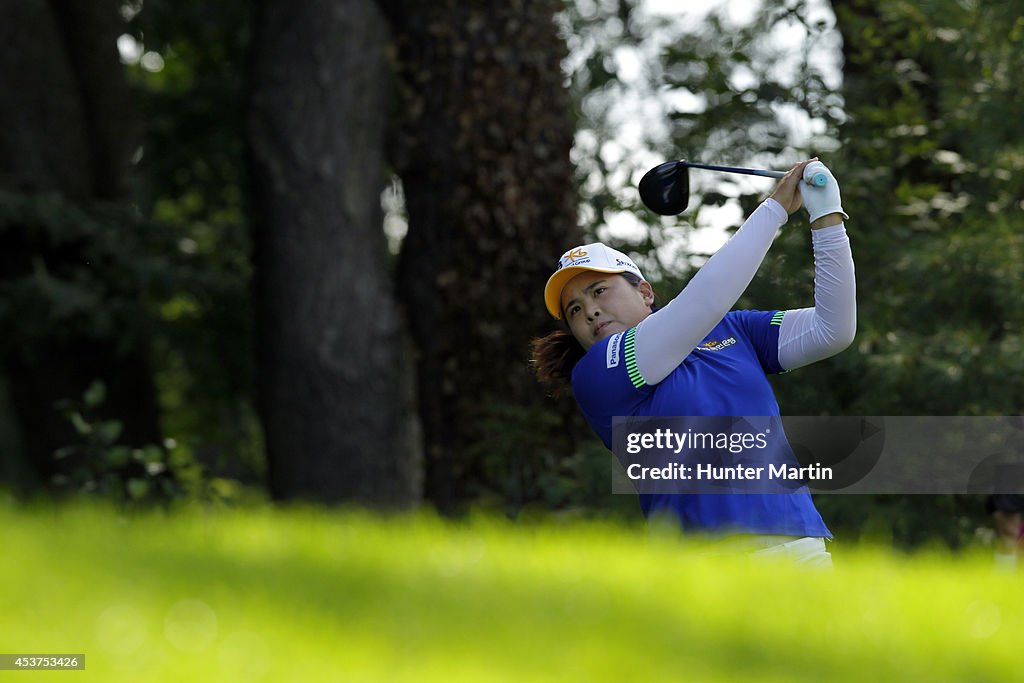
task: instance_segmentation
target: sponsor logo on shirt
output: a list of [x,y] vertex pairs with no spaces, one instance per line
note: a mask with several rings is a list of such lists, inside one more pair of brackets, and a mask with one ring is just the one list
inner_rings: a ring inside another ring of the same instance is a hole
[[722,350],[736,344],[737,342],[736,337],[731,336],[721,341],[715,340],[707,341],[698,346],[696,350],[711,351],[717,351]]
[[612,336],[610,340],[607,348],[606,363],[606,367],[610,369],[618,366],[620,362],[620,353],[621,341],[624,334],[620,332]]

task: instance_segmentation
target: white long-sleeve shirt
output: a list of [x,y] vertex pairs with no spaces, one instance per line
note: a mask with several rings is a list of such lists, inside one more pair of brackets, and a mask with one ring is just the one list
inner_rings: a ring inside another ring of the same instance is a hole
[[[638,325],[635,340],[637,369],[648,384],[657,384],[670,374],[729,311],[750,283],[779,229],[788,219],[788,214],[778,202],[769,198],[754,211],[728,243],[712,256],[677,296],[665,306],[646,318]],[[814,307],[786,310],[779,334],[779,362],[784,369],[791,370],[838,353],[852,342],[856,326],[856,297],[855,274],[850,243],[843,223],[811,232],[815,264]]]

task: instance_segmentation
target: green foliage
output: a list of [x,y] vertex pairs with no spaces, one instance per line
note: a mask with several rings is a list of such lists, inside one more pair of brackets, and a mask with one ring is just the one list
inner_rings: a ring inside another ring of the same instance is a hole
[[249,3],[238,2],[205,3],[194,0],[175,2],[146,2],[133,16],[129,28],[141,51],[161,55],[161,69],[147,68],[142,59],[128,64],[128,73],[137,90],[147,122],[145,139],[138,164],[139,195],[147,209],[151,206],[157,218],[187,226],[196,250],[216,257],[226,270],[236,269],[247,275],[250,268],[247,253],[249,240],[244,222],[245,176],[243,135],[244,67],[251,23]]
[[983,496],[924,495],[910,496],[817,495],[814,502],[841,545],[860,542],[899,549],[917,551],[940,548],[962,551],[978,543],[978,530],[989,528],[992,522],[985,513]]
[[165,429],[214,470],[252,483],[262,480],[265,469],[262,440],[253,405],[253,357],[251,283],[251,238],[246,213],[246,186],[243,137],[244,71],[251,21],[249,4],[236,2],[206,3],[190,0],[186,2],[147,2],[132,18],[130,30],[143,51],[154,51],[163,57],[163,69],[148,70],[142,61],[127,65],[147,119],[146,135],[137,170],[139,200],[154,219],[173,228],[177,235],[176,252],[193,266],[194,278],[161,305],[160,316],[167,321],[166,334],[156,340],[156,372]]
[[106,387],[101,381],[94,381],[79,400],[64,400],[59,407],[73,428],[76,440],[58,449],[53,455],[60,462],[60,469],[53,482],[56,491],[74,497],[82,494],[113,502],[123,509],[141,509],[157,506],[167,507],[182,500],[227,505],[258,501],[263,499],[234,480],[212,475],[176,440],[168,437],[162,444],[126,445],[121,441],[123,425],[118,419],[104,419],[99,416],[106,400]]
[[[9,244],[21,246],[4,254],[3,279],[0,283],[0,322],[7,331],[0,344],[3,353],[32,354],[35,343],[52,334],[118,340],[121,348],[133,348],[148,339],[156,323],[151,306],[174,290],[180,277],[171,258],[173,237],[129,208],[109,203],[74,205],[55,195],[28,195],[0,189],[0,233]],[[23,253],[37,254],[32,259],[14,260]]]
[[1020,20],[1006,16],[1006,7],[992,5],[976,11],[956,2],[897,3],[870,9],[846,2],[836,4],[844,39],[847,121],[843,126],[839,178],[850,177],[843,185],[857,261],[861,323],[854,357],[849,360],[858,385],[848,410],[881,414],[1002,414],[1018,412],[1024,397],[1020,383],[1006,380],[1019,374],[1022,309],[1014,290],[1022,274],[1019,199],[1021,144],[1006,135],[1006,119],[1019,120],[1016,94],[1020,77]]
[[124,506],[141,506],[171,502],[185,495],[185,481],[199,479],[191,462],[181,460],[171,449],[155,444],[133,447],[118,443],[124,426],[116,419],[103,420],[95,415],[106,400],[106,388],[101,381],[91,383],[80,401],[65,401],[60,407],[73,428],[77,441],[57,449],[54,456],[63,466],[54,483],[58,491],[96,495]]
[[484,472],[483,481],[500,482],[503,488],[491,491],[478,491],[475,508],[503,513],[515,518],[532,518],[549,516],[638,518],[639,510],[634,497],[610,494],[614,458],[583,422],[575,406],[563,401],[556,406],[568,414],[561,415],[549,406],[527,407],[493,404],[479,424],[481,435],[471,453],[471,461],[479,463]]
[[[239,331],[247,326],[248,296],[245,279],[224,270],[214,257],[191,250],[186,225],[150,220],[128,205],[107,203],[75,204],[55,195],[30,195],[0,190],[0,235],[18,248],[1,255],[3,278],[0,282],[0,322],[7,332],[0,344],[0,353],[37,362],[42,340],[62,338],[110,341],[117,349],[151,349],[162,395],[164,432],[175,437],[186,451],[207,450],[211,468],[251,481],[262,468],[262,454],[252,411],[244,399],[251,372],[251,362],[242,351],[252,345]],[[220,452],[242,454],[242,458],[216,464]],[[12,254],[37,254],[31,259],[14,259]]]
[[[264,468],[261,437],[253,409],[249,237],[244,216],[244,169],[241,131],[242,69],[249,10],[245,3],[156,2],[124,4],[138,55],[128,55],[126,68],[137,92],[146,123],[144,143],[135,155],[134,195],[128,203],[76,205],[56,196],[25,196],[9,191],[0,196],[0,233],[16,248],[6,252],[0,291],[0,319],[8,333],[0,344],[6,353],[33,354],[40,348],[36,341],[52,334],[114,342],[121,349],[144,349],[155,372],[163,432],[177,441],[178,449],[202,461],[211,476],[222,474],[249,482],[261,480]],[[32,261],[14,262],[11,253],[37,253]]]
[[888,680],[1013,681],[1019,669],[1019,634],[1024,625],[1024,599],[1018,575],[995,572],[987,554],[954,560],[940,552],[905,559],[866,547],[837,549],[835,570],[819,572],[711,552],[707,547],[602,523],[519,525],[481,516],[455,525],[424,514],[381,519],[364,513],[306,509],[211,513],[200,509],[127,516],[79,504],[55,509],[20,510],[0,504],[0,522],[19,561],[2,563],[0,580],[13,587],[0,614],[0,636],[9,652],[85,652],[84,680],[121,681],[385,680],[392,681],[620,681],[630,679],[724,681]]
[[[767,3],[748,21],[736,21],[725,3],[695,21],[692,8],[677,15],[650,15],[632,2],[580,3],[567,9],[570,46],[574,51],[567,66],[579,108],[578,131],[574,155],[582,199],[581,217],[587,232],[637,256],[645,273],[673,294],[705,257],[690,228],[726,229],[716,208],[742,206],[746,215],[772,187],[768,181],[717,173],[693,172],[690,177],[691,199],[688,211],[676,220],[657,217],[640,204],[635,185],[645,171],[663,160],[684,158],[712,163],[785,168],[806,153],[795,147],[793,127],[799,129],[801,145],[834,149],[842,99],[830,86],[829,60],[820,57],[835,52],[835,32],[807,2]],[[803,38],[794,44],[793,34],[798,31]]]

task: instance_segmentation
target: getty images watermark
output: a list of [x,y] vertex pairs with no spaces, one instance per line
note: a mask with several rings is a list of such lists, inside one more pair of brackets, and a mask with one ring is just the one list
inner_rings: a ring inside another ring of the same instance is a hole
[[993,493],[1024,493],[1024,418],[1013,416],[991,417],[854,417],[703,416],[694,417],[615,418],[613,422],[613,450],[620,466],[613,472],[613,493],[789,493],[797,491],[881,494]]
[[[771,438],[772,430],[769,426],[763,432],[729,431],[695,431],[693,427],[687,427],[686,431],[681,432],[666,428],[657,428],[652,431],[634,431],[626,434],[626,453],[634,457],[648,452],[669,453],[678,458],[685,455],[685,461],[661,463],[652,466],[630,461],[626,466],[626,474],[631,480],[736,481],[782,480],[803,482],[808,479],[833,479],[832,469],[818,464],[801,466],[791,459],[782,457],[781,462],[769,462],[776,441]],[[745,462],[726,464],[731,458],[713,457],[708,463],[693,457],[696,453],[723,453],[729,456],[754,453],[755,457],[748,457]]]

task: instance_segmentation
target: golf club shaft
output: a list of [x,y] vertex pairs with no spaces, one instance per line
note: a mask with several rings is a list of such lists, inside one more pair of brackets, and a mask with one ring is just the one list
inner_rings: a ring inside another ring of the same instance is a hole
[[725,172],[775,178],[782,178],[786,173],[782,171],[764,170],[738,167],[730,167],[702,164],[684,161],[680,161],[681,164],[688,167]]

